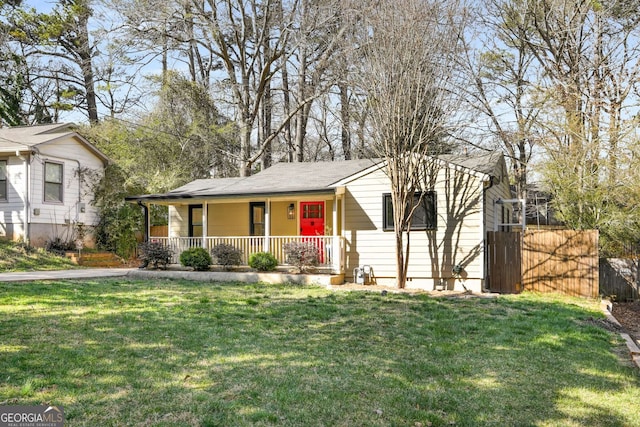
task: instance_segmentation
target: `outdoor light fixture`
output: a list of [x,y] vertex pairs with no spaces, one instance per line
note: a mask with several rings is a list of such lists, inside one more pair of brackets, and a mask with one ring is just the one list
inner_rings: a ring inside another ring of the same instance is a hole
[[287,218],[291,220],[294,219],[295,219],[295,207],[293,203],[292,203],[288,206],[287,213]]

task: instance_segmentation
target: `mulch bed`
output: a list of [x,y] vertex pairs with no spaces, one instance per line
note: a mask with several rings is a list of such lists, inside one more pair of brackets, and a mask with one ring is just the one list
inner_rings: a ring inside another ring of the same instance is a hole
[[638,341],[640,340],[640,301],[633,302],[613,302],[612,314],[624,328],[626,332]]

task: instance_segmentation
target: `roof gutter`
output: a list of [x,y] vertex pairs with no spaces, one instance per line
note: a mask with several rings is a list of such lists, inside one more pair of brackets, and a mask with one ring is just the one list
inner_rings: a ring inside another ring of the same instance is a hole
[[215,194],[208,194],[186,193],[173,195],[169,194],[157,194],[133,196],[125,197],[125,201],[130,202],[151,201],[155,201],[159,202],[164,201],[170,201],[196,199],[200,200],[211,199],[238,198],[267,197],[297,196],[305,194],[314,194],[312,195],[323,194],[332,195],[336,194],[336,188],[328,188],[326,189],[304,190],[291,191],[271,192],[243,193]]

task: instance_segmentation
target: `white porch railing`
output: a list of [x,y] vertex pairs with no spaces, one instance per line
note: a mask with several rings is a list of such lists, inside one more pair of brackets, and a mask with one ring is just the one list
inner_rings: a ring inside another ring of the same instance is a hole
[[203,247],[210,252],[216,245],[225,244],[231,245],[241,250],[243,264],[247,267],[250,254],[258,252],[269,252],[274,255],[280,265],[288,265],[287,257],[284,251],[284,244],[291,242],[301,242],[312,243],[319,249],[320,259],[319,267],[330,268],[335,273],[343,272],[344,239],[339,236],[234,236],[226,237],[150,237],[150,241],[161,243],[173,251],[172,263],[179,263],[179,256],[184,250],[194,247]]

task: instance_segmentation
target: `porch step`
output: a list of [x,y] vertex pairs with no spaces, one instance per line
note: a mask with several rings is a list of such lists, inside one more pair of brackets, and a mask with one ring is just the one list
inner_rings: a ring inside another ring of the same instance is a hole
[[[116,255],[110,252],[91,252],[89,253],[81,253],[80,257],[77,261],[78,265],[89,267],[122,267],[124,263],[122,259]],[[77,259],[77,253],[76,256]]]

